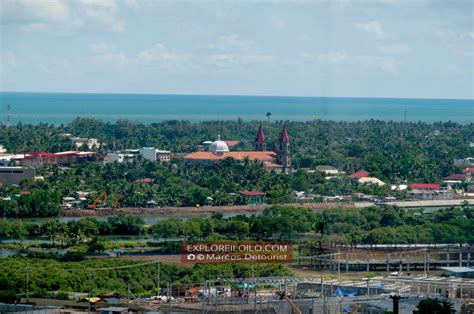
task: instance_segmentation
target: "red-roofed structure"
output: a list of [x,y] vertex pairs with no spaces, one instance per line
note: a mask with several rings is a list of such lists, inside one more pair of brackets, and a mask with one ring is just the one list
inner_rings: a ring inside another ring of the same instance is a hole
[[276,156],[276,153],[271,151],[253,151],[247,152],[227,152],[222,155],[218,155],[211,152],[194,152],[187,155],[183,158],[190,160],[212,160],[210,161],[222,160],[228,158],[232,158],[238,160],[243,160],[247,158],[250,160],[271,161],[275,160]]
[[221,141],[219,137],[217,141],[211,143],[209,147],[209,151],[198,151],[189,154],[183,157],[187,162],[212,165],[214,162],[228,158],[232,158],[239,161],[247,159],[261,162],[264,167],[278,172],[282,171],[289,172],[291,168],[291,158],[288,132],[287,130],[287,126],[285,125],[280,136],[280,140],[276,146],[276,152],[272,151],[267,151],[266,146],[266,140],[262,125],[260,125],[255,139],[255,151],[230,151],[227,142]]
[[262,124],[260,124],[257,134],[256,138],[255,139],[256,142],[265,142],[266,140],[266,138],[264,134]]
[[462,181],[466,180],[469,175],[468,173],[463,173],[465,174],[455,174],[448,176],[443,179],[445,181]]
[[245,191],[240,191],[240,194],[246,198],[247,204],[254,205],[265,204],[266,202],[266,193],[258,191],[251,191],[243,190]]
[[243,190],[245,191],[241,191],[240,194],[246,196],[266,196],[266,193],[258,191],[251,191]]
[[46,165],[57,164],[63,166],[69,166],[69,165],[86,161],[95,161],[97,153],[93,152],[66,151],[64,152],[53,153],[47,152],[33,152],[23,153],[23,157],[20,161],[22,166],[35,168],[40,167]]
[[288,133],[287,126],[285,123],[282,131],[280,135],[279,141],[282,142],[290,142],[290,139]]
[[411,185],[412,189],[418,189],[431,190],[435,190],[440,188],[441,187],[440,184],[421,183],[412,183]]
[[154,182],[154,179],[152,178],[140,178],[142,179],[138,179],[134,182],[139,183],[150,183]]
[[354,179],[358,179],[362,178],[369,177],[369,172],[368,172],[364,170],[359,170],[361,171],[358,171],[348,176],[348,178]]
[[467,173],[474,174],[474,168],[470,167],[463,170],[465,171],[462,172]]
[[227,145],[230,148],[239,144],[240,142],[241,141],[230,140],[226,140],[228,141],[224,141]]

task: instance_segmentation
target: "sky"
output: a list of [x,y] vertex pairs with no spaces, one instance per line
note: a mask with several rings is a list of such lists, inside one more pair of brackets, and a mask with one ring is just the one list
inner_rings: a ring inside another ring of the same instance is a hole
[[267,1],[196,1],[106,0],[1,0],[0,5],[0,91],[142,93],[165,94],[207,94],[359,97],[437,98],[473,99],[474,87],[474,1],[387,0]]

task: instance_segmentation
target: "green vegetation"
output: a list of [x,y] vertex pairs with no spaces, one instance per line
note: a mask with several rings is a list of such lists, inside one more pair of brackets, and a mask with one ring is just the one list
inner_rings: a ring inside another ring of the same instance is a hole
[[[371,184],[361,184],[344,176],[327,181],[322,174],[299,171],[291,175],[270,173],[253,161],[224,160],[213,167],[190,166],[175,158],[170,164],[162,165],[142,160],[126,164],[91,164],[77,165],[67,169],[56,167],[39,169],[39,174],[45,176],[45,181],[23,182],[18,186],[0,186],[0,197],[8,197],[12,200],[0,201],[0,215],[10,217],[56,216],[62,197],[75,196],[76,191],[92,191],[89,202],[103,192],[107,192],[109,202],[104,206],[145,206],[148,201],[153,200],[161,206],[180,206],[245,204],[247,200],[237,195],[240,190],[259,190],[267,193],[268,202],[276,204],[294,201],[293,191],[303,191],[317,195],[349,195],[359,192],[371,195],[405,197],[404,192],[391,192],[388,186],[381,187]],[[369,121],[352,123],[316,120],[308,122],[290,122],[291,147],[294,165],[298,168],[326,164],[334,166],[348,173],[364,168],[374,176],[391,183],[399,183],[405,181],[440,182],[442,177],[460,171],[453,164],[453,158],[469,156],[473,153],[468,143],[474,136],[473,124],[461,125],[452,122],[430,124]],[[0,138],[10,152],[40,151],[54,152],[73,149],[73,143],[61,134],[70,133],[76,136],[97,138],[104,145],[96,150],[104,154],[108,150],[154,146],[180,153],[195,151],[197,145],[220,134],[226,139],[239,140],[236,150],[251,150],[258,122],[229,121],[193,123],[181,121],[168,121],[160,123],[144,124],[121,121],[113,123],[81,118],[65,126],[39,125],[18,125],[8,128],[0,125]],[[266,122],[264,126],[271,150],[281,127],[281,121]],[[154,182],[138,183],[137,179],[152,178]]]
[[434,314],[432,313],[441,314],[453,314],[457,312],[454,308],[452,303],[446,300],[441,300],[433,298],[428,298],[420,301],[420,302],[417,306],[417,310],[416,310],[412,313],[417,314]]
[[[43,297],[52,291],[62,291],[87,292],[89,286],[88,275],[89,271],[92,275],[90,283],[91,291],[93,295],[110,292],[119,292],[126,296],[127,283],[134,295],[151,295],[156,289],[157,267],[156,263],[120,269],[112,269],[117,267],[143,264],[143,261],[131,261],[112,259],[97,259],[74,262],[61,262],[49,259],[13,258],[0,259],[0,298],[14,294],[26,294],[26,268],[28,264],[30,276],[30,295]],[[192,267],[162,264],[160,273],[162,288],[169,282],[176,284],[198,284],[208,279],[223,278],[249,278],[253,275],[258,276],[268,276],[289,275],[290,273],[286,266],[274,264],[229,264],[198,264]],[[99,269],[94,271],[89,269]]]
[[[474,136],[473,124],[461,125],[451,122],[429,124],[390,122],[372,120],[352,123],[316,120],[307,122],[289,122],[289,127],[295,164],[299,167],[309,167],[321,164],[329,164],[340,168],[347,172],[352,172],[364,168],[379,178],[393,182],[402,179],[425,181],[436,181],[455,170],[451,159],[471,155],[472,151],[469,146],[469,142]],[[9,128],[0,126],[0,138],[10,152],[39,151],[50,151],[54,152],[73,149],[73,144],[60,134],[66,132],[76,136],[97,138],[107,145],[100,150],[114,149],[136,148],[147,146],[154,146],[171,150],[175,152],[189,152],[194,150],[196,145],[206,140],[214,139],[220,133],[222,138],[242,141],[236,149],[251,149],[259,122],[227,121],[212,121],[197,123],[182,121],[166,121],[161,123],[143,124],[123,120],[113,123],[86,118],[79,118],[67,125],[54,126],[45,124],[33,125],[17,125]],[[264,124],[271,150],[281,128],[282,120]]]
[[148,234],[157,239],[174,239],[203,240],[218,239],[241,240],[245,239],[264,240],[296,239],[303,233],[319,233],[322,238],[331,236],[331,240],[343,244],[403,244],[426,243],[474,243],[474,210],[465,204],[461,209],[454,208],[439,210],[429,215],[417,210],[404,210],[396,207],[336,208],[317,213],[310,209],[276,206],[266,209],[260,214],[249,216],[239,215],[227,218],[217,214],[209,218],[194,217],[184,220],[175,218],[163,220],[147,227],[141,217],[122,215],[111,217],[106,221],[100,221],[93,218],[87,218],[65,223],[54,220],[47,221],[41,225],[12,220],[0,221],[0,239],[46,238],[63,247],[79,246],[86,243],[96,249],[88,248],[92,252],[99,252],[108,247],[98,236],[119,235],[141,235]]

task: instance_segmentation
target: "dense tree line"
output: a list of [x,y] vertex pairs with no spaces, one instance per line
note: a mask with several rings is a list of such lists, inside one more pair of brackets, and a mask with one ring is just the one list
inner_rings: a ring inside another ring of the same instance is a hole
[[215,214],[209,218],[194,217],[187,219],[165,219],[149,226],[145,226],[143,218],[123,215],[108,218],[107,222],[89,218],[64,223],[53,219],[40,225],[35,223],[24,223],[16,221],[0,221],[0,240],[9,239],[23,239],[27,237],[44,237],[64,245],[73,245],[88,242],[96,236],[117,235],[138,235],[149,234],[158,239],[175,239],[200,240],[223,239],[240,240],[244,239],[265,240],[275,240],[290,239],[304,233],[319,233],[322,237],[330,236],[333,241],[346,244],[404,244],[427,243],[474,243],[474,211],[467,203],[460,209],[453,208],[438,210],[431,214],[424,214],[418,210],[406,210],[390,206],[383,208],[376,207],[356,208],[342,208],[328,209],[319,214],[310,209],[279,206],[274,206],[265,210],[260,214],[248,216],[241,215],[225,218],[220,214]]
[[[146,206],[149,201],[153,200],[160,206],[242,205],[249,201],[238,193],[243,190],[257,190],[267,193],[267,201],[274,204],[292,202],[295,198],[293,190],[324,195],[349,195],[355,192],[384,196],[391,194],[389,187],[381,187],[371,184],[361,184],[344,176],[326,181],[322,173],[317,172],[311,173],[299,171],[292,175],[278,174],[267,171],[257,162],[248,160],[240,161],[229,159],[218,162],[214,167],[190,166],[181,161],[165,164],[161,164],[140,159],[129,163],[111,163],[104,165],[94,163],[77,165],[67,168],[53,166],[39,170],[45,177],[45,181],[22,181],[20,186],[0,186],[0,196],[9,197],[11,200],[0,200],[0,215],[8,217],[23,217],[54,216],[59,212],[62,197],[77,197],[76,191],[92,191],[87,202],[77,205],[83,208],[104,192],[108,195],[108,202],[98,204],[107,208],[117,203],[120,207],[137,207]],[[151,178],[152,182],[140,183],[140,178]]]
[[[0,300],[17,295],[24,296],[26,284],[26,268],[29,264],[29,282],[30,296],[44,297],[51,291],[64,291],[87,292],[90,286],[92,295],[98,295],[102,293],[119,292],[127,296],[127,284],[134,295],[151,295],[156,292],[157,269],[156,264],[120,269],[93,271],[90,283],[87,279],[90,268],[108,268],[120,266],[130,266],[144,262],[137,261],[110,259],[96,259],[77,262],[61,262],[49,259],[11,258],[1,258],[0,263]],[[163,264],[161,268],[160,277],[161,287],[165,287],[168,282],[175,284],[198,284],[204,281],[219,278],[249,278],[253,276],[277,276],[291,274],[286,266],[279,264],[198,264],[192,267]]]
[[[452,163],[453,159],[472,155],[472,148],[468,147],[474,136],[473,124],[462,125],[451,122],[428,124],[370,120],[359,122],[340,122],[316,120],[307,122],[289,122],[289,126],[295,165],[301,167],[310,167],[320,164],[328,164],[338,167],[347,172],[351,172],[364,168],[379,178],[393,182],[404,179],[416,181],[436,181],[456,170]],[[97,138],[106,145],[101,148],[102,152],[112,149],[136,148],[146,146],[154,146],[171,150],[175,152],[189,152],[195,150],[196,146],[204,141],[214,139],[219,133],[224,139],[240,140],[241,144],[235,149],[251,149],[259,122],[229,121],[213,121],[194,123],[183,121],[167,121],[159,123],[146,124],[136,123],[124,120],[113,123],[86,118],[78,118],[70,124],[55,126],[45,124],[31,125],[20,124],[10,127],[0,126],[0,137],[3,143],[11,152],[32,151],[58,151],[72,149],[74,145],[61,133],[70,133],[76,136]],[[272,149],[281,128],[282,120],[271,123],[265,123],[264,127],[269,141],[269,148]]]

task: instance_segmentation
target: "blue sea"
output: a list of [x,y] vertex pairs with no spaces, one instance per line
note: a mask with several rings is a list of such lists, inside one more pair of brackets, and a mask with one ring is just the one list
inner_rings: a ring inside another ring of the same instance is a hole
[[371,119],[424,122],[452,121],[465,124],[474,122],[474,100],[430,99],[355,98],[303,97],[187,95],[127,94],[48,93],[31,93],[1,92],[0,97],[1,112],[0,123],[6,123],[6,105],[10,105],[10,119],[12,124],[21,123],[45,123],[56,124],[67,123],[78,117],[91,117],[111,122],[122,119],[146,123],[159,122],[165,120],[184,120],[193,121],[220,120],[266,120],[266,113],[271,112],[271,120],[283,120],[304,121],[316,119],[343,121],[361,121]]

